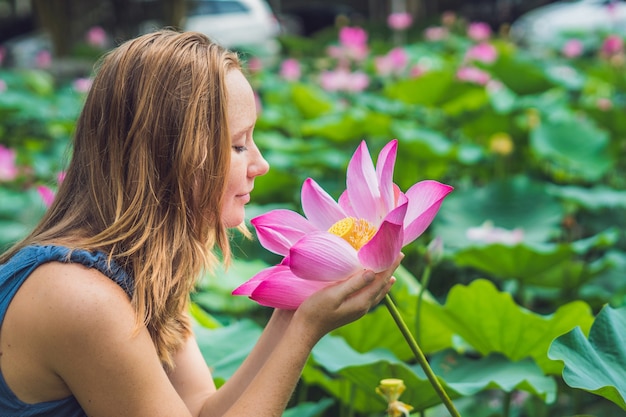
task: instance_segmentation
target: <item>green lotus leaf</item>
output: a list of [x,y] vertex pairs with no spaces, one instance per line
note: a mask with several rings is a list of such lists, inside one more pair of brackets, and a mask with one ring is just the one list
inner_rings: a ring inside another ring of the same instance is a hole
[[334,402],[331,398],[326,398],[319,401],[313,403],[311,402],[304,402],[300,403],[296,406],[288,409],[283,413],[282,417],[313,417],[320,416],[322,412],[329,408]]
[[[396,325],[387,309],[382,305],[360,319],[334,331],[333,334],[343,337],[351,347],[359,352],[364,352],[378,348],[384,348],[389,350],[397,357],[402,360],[410,361],[414,356],[401,333],[397,330]],[[420,338],[422,350],[426,353],[436,352],[451,347],[453,334],[441,320],[441,306],[427,290],[422,299],[420,322],[425,324],[421,328]],[[417,336],[416,312],[419,286],[419,282],[401,265],[393,275],[398,279],[391,291],[394,302],[412,333]]]
[[385,87],[383,92],[384,96],[404,102],[408,104],[419,104],[427,106],[434,106],[442,101],[455,81],[453,71],[449,70],[435,70],[427,72],[420,77],[409,79],[403,79],[394,83],[389,84]]
[[212,374],[218,386],[230,378],[249,354],[262,332],[262,328],[251,320],[246,319],[237,322],[228,326],[214,329],[208,329],[198,325],[194,327],[194,333],[201,351],[206,362],[212,370]]
[[556,198],[547,194],[543,184],[535,182],[524,176],[517,176],[509,179],[498,180],[480,188],[457,189],[446,198],[432,227],[435,234],[441,236],[447,249],[456,249],[476,245],[467,236],[468,229],[481,226],[487,221],[492,222],[495,227],[511,230],[518,228],[523,229],[524,242],[547,242],[558,228],[563,214],[563,209]]
[[609,152],[609,136],[608,132],[597,127],[592,121],[571,117],[554,120],[550,118],[543,120],[540,125],[531,131],[530,136],[531,149],[537,157],[541,159],[554,175],[566,178],[582,179],[590,182],[598,180],[611,169],[615,162],[613,157]]
[[564,186],[560,187],[552,185],[547,189],[550,193],[566,201],[574,203],[583,208],[591,210],[598,210],[607,208],[626,209],[626,191],[613,189],[605,186],[600,185],[589,188],[574,186]]
[[581,389],[603,397],[613,402],[626,411],[626,331],[626,307],[615,309],[606,305],[599,313],[594,322],[587,338],[582,330],[577,328],[557,338],[549,348],[549,358],[564,362],[563,378],[566,384],[571,387]]
[[[319,385],[345,403],[351,405],[356,411],[365,412],[384,411],[385,405],[384,400],[373,393],[381,378],[398,378],[403,380],[408,389],[402,395],[401,400],[419,410],[429,408],[442,402],[418,365],[409,365],[382,348],[363,353],[356,352],[341,337],[327,336],[313,349],[312,360],[305,369],[304,378],[307,383]],[[512,362],[500,355],[494,355],[478,359],[470,359],[446,350],[431,360],[433,370],[451,399],[466,395],[473,395],[485,389],[500,389],[507,392],[515,390],[525,390],[549,402],[555,400],[556,386],[552,378],[544,376],[541,370],[530,360]]]
[[593,249],[604,248],[617,242],[620,233],[614,229],[610,229],[593,237],[571,243],[549,244],[528,243],[524,244],[508,245],[498,243],[482,246],[467,247],[455,253],[453,257],[456,263],[461,266],[469,266],[490,274],[497,278],[508,279],[516,279],[524,283],[546,287],[563,288],[576,288],[588,281],[604,270],[602,264],[590,264],[577,258]]
[[301,84],[294,84],[292,88],[291,95],[295,107],[299,109],[304,118],[313,118],[318,117],[324,114],[328,114],[334,106],[330,97],[322,90],[311,85]]
[[450,290],[440,319],[467,344],[484,356],[494,353],[499,353],[514,361],[532,358],[546,374],[555,374],[561,371],[562,365],[548,358],[547,353],[552,340],[578,326],[587,332],[593,321],[593,316],[588,305],[581,301],[575,301],[561,306],[552,315],[541,315],[517,305],[509,293],[501,292],[488,280],[478,279],[466,286],[457,284]]

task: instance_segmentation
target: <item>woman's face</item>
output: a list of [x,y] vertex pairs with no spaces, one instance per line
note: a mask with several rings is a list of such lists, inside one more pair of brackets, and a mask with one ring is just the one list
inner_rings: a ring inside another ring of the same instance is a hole
[[250,200],[250,194],[254,186],[254,180],[257,176],[264,175],[269,170],[269,165],[262,156],[253,139],[253,131],[256,120],[256,104],[253,90],[240,70],[230,70],[226,77],[227,101],[227,116],[229,129],[231,136],[231,158],[230,167],[226,190],[223,202],[222,213],[224,223],[228,227],[236,227],[244,221],[245,215],[245,206]]

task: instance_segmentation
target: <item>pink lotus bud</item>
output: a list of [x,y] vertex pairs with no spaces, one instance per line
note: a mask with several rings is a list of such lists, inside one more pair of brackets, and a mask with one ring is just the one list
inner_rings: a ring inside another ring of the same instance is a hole
[[50,52],[46,50],[41,50],[36,56],[36,66],[41,69],[44,69],[49,68],[52,62],[52,56]]
[[498,53],[496,49],[493,45],[489,43],[484,42],[473,46],[468,50],[465,57],[471,61],[477,61],[485,63],[493,63],[497,59]]
[[7,148],[0,144],[0,181],[11,181],[15,179],[18,174],[18,170],[16,164],[16,153],[14,150]]
[[339,34],[339,41],[341,45],[349,47],[361,47],[367,45],[368,36],[367,32],[363,29],[358,27],[353,27],[345,26],[340,29]]
[[260,59],[256,57],[252,57],[247,63],[248,70],[253,74],[258,72],[262,70],[263,66],[261,59]]
[[623,51],[624,42],[622,38],[617,35],[609,35],[604,41],[601,48],[602,52],[606,55],[612,56],[617,54]]
[[425,29],[424,34],[424,38],[429,41],[439,41],[445,39],[449,36],[449,32],[447,28],[437,26],[435,27],[430,27]]
[[409,13],[405,12],[398,12],[396,13],[391,13],[388,17],[387,22],[389,27],[394,30],[404,30],[408,28],[412,25],[413,21],[412,17]]
[[107,36],[105,31],[102,27],[94,26],[87,31],[86,38],[86,42],[90,45],[95,47],[102,48],[106,47],[107,43]]
[[295,59],[291,58],[289,59],[285,59],[282,63],[280,69],[280,76],[289,81],[296,81],[300,78],[301,74],[301,69],[300,62]]
[[473,40],[479,42],[483,41],[488,40],[491,36],[492,31],[489,25],[483,22],[474,22],[469,25],[467,32],[468,37]]
[[481,85],[486,85],[491,79],[490,75],[486,72],[477,68],[473,67],[463,67],[458,70],[456,75],[459,80],[473,83]]
[[576,39],[569,39],[565,44],[562,49],[562,53],[565,57],[570,58],[574,58],[582,55],[584,49],[583,44],[580,40]]
[[42,199],[46,207],[50,207],[52,204],[54,200],[55,195],[54,191],[49,188],[49,187],[41,185],[40,185],[38,186],[37,187],[37,191]]
[[75,80],[74,79],[73,86],[74,90],[80,93],[87,93],[89,90],[92,84],[93,80],[90,78],[79,78]]

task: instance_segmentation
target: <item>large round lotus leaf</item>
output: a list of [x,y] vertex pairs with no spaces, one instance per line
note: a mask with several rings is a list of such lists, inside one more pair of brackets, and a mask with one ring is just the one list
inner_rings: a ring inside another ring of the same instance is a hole
[[564,362],[563,378],[566,384],[574,388],[578,388],[601,396],[611,401],[626,411],[626,331],[626,307],[616,309],[606,306],[597,316],[591,328],[588,340],[579,327],[556,339],[552,344],[549,350],[549,358],[556,360],[560,360]]
[[492,223],[494,227],[510,230],[522,228],[525,242],[547,242],[558,227],[564,211],[556,198],[547,194],[543,184],[534,182],[523,175],[509,179],[495,181],[484,187],[480,188],[457,189],[447,197],[442,206],[433,226],[434,233],[442,237],[446,248],[462,248],[479,243],[468,239],[467,234],[468,229],[479,227],[487,222]]
[[593,321],[593,317],[587,304],[581,301],[574,301],[561,306],[551,315],[539,315],[516,304],[509,293],[500,292],[489,280],[479,279],[466,286],[460,284],[453,287],[449,293],[440,318],[444,324],[470,346],[483,355],[499,353],[514,361],[518,361],[529,357],[547,374],[555,374],[561,372],[561,364],[550,360],[547,355],[549,346],[552,340],[578,326],[587,331]]
[[609,137],[607,132],[598,128],[589,121],[570,117],[557,120],[542,120],[541,124],[530,133],[530,139],[531,149],[537,157],[542,160],[554,175],[578,178],[589,181],[598,180],[612,168],[614,161],[608,149]]
[[[410,365],[398,359],[384,349],[379,349],[361,353],[353,349],[340,337],[326,336],[314,348],[312,354],[312,365],[305,368],[303,378],[309,384],[319,385],[346,404],[350,404],[356,411],[372,413],[384,411],[386,404],[382,398],[374,393],[374,389],[382,378],[397,378],[403,380],[407,388],[399,399],[420,411],[442,403],[420,366],[416,364]],[[452,400],[461,396],[470,396],[487,389],[500,389],[507,392],[515,390],[524,390],[549,402],[554,400],[556,392],[556,385],[551,377],[545,376],[541,370],[529,359],[513,362],[500,355],[490,355],[485,358],[471,360],[448,350],[442,352],[434,357],[431,365],[441,384]],[[400,332],[396,327],[391,327],[388,332]]]
[[589,238],[570,243],[546,244],[531,243],[508,245],[498,243],[482,246],[466,247],[454,253],[454,259],[458,266],[469,266],[490,274],[496,278],[507,279],[514,278],[527,284],[558,288],[576,288],[603,271],[606,267],[599,263],[589,264],[577,258],[595,249],[604,248],[614,245],[619,237],[619,232],[613,228]]

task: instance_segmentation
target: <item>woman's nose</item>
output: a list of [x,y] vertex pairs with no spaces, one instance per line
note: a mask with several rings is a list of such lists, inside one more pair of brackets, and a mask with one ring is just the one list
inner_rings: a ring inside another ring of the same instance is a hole
[[264,158],[258,148],[255,157],[252,163],[249,168],[249,176],[254,177],[265,175],[269,170],[269,164]]

